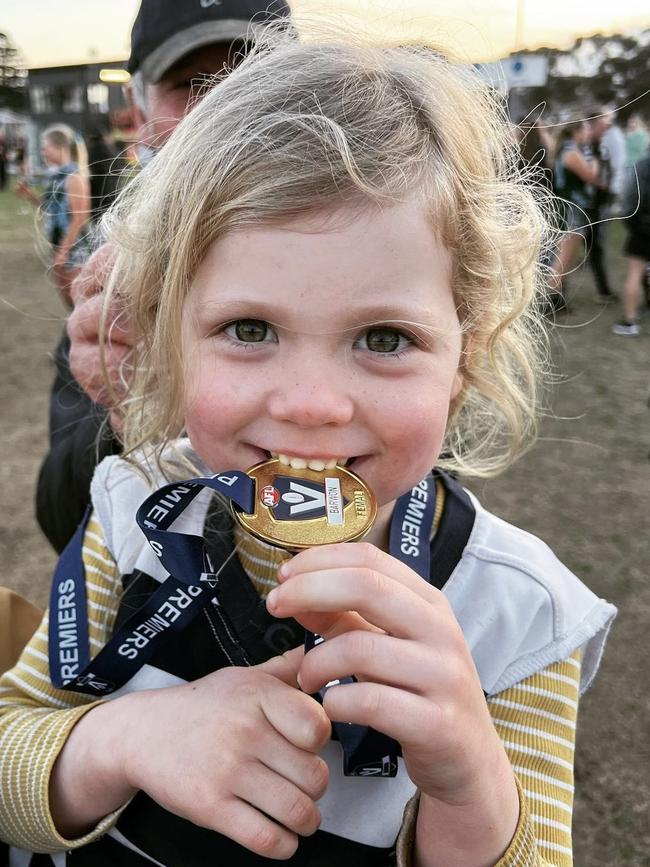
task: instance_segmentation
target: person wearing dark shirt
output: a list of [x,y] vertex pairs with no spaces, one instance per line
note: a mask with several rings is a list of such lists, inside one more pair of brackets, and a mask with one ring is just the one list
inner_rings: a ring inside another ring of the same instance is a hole
[[[131,53],[128,68],[132,76],[127,94],[140,128],[140,157],[143,164],[163,145],[209,77],[223,73],[235,64],[253,24],[272,18],[289,18],[289,6],[282,0],[232,0],[228,3],[179,4],[173,0],[142,0],[131,34]],[[106,263],[110,258],[110,252],[101,246],[82,271],[73,289],[74,310],[68,322],[68,332],[71,339],[70,366],[80,385],[97,404],[80,425],[67,431],[67,435],[50,449],[40,469],[36,500],[36,516],[41,529],[58,553],[63,550],[82,518],[90,497],[89,488],[95,465],[104,455],[119,451],[119,419],[102,407],[112,402],[104,386],[98,339],[104,282],[107,277]],[[121,320],[109,330],[113,344],[105,355],[112,382],[118,389],[122,376],[121,366],[129,349],[128,329]]]

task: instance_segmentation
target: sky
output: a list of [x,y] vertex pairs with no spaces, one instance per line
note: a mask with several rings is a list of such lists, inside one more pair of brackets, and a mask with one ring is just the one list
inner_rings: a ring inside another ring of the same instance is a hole
[[[289,0],[296,13],[352,14],[362,26],[380,32],[388,29],[435,39],[440,46],[462,58],[476,62],[503,56],[518,47],[546,44],[567,47],[577,35],[618,32],[633,27],[650,27],[650,10],[643,13],[638,10],[647,4],[638,0],[591,0],[579,3],[572,0]],[[123,59],[128,56],[130,30],[140,0],[0,0],[0,28],[20,51],[28,67],[59,65],[82,62]],[[200,2],[196,0],[176,0],[180,3]]]

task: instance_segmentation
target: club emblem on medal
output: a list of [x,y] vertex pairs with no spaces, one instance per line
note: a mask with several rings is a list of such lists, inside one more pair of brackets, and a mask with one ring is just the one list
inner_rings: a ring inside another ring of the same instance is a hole
[[249,468],[247,475],[256,483],[255,510],[251,515],[232,505],[235,518],[244,528],[264,541],[289,550],[299,550],[317,545],[359,540],[369,531],[376,517],[377,508],[374,496],[363,480],[344,467],[338,466],[321,472],[307,469],[295,470],[280,463],[277,457]]

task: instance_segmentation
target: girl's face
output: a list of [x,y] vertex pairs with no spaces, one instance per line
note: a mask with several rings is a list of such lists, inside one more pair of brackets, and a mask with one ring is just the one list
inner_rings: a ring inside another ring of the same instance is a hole
[[395,498],[419,482],[436,463],[445,431],[450,403],[461,387],[459,368],[461,333],[451,289],[451,257],[434,233],[422,207],[414,202],[359,214],[345,208],[333,214],[316,213],[279,227],[265,226],[234,231],[215,241],[196,274],[184,306],[183,331],[186,427],[195,451],[212,470],[244,469],[277,453],[302,461],[326,462],[341,458],[371,486],[386,514]]

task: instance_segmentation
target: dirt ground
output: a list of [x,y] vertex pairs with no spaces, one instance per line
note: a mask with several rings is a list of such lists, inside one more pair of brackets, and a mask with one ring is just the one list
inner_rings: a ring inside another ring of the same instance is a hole
[[[544,420],[539,444],[499,480],[469,485],[491,510],[548,541],[561,559],[596,592],[620,607],[597,682],[581,705],[576,768],[578,790],[575,817],[575,867],[650,867],[650,671],[647,634],[650,623],[649,539],[650,491],[650,411],[646,403],[650,381],[650,319],[644,320],[644,334],[636,339],[612,336],[610,326],[620,312],[617,308],[600,309],[594,302],[591,276],[583,270],[571,281],[573,313],[562,317],[554,334],[554,356],[558,377],[550,415]],[[55,560],[33,517],[33,492],[39,465],[46,448],[48,391],[52,375],[51,354],[63,325],[63,310],[47,280],[37,248],[33,214],[21,214],[18,202],[8,193],[0,193],[0,303],[1,329],[0,434],[5,456],[0,466],[3,521],[0,527],[0,583],[14,588],[38,604],[46,604],[49,579]],[[621,226],[610,226],[610,264],[615,288],[621,287],[624,271]]]

